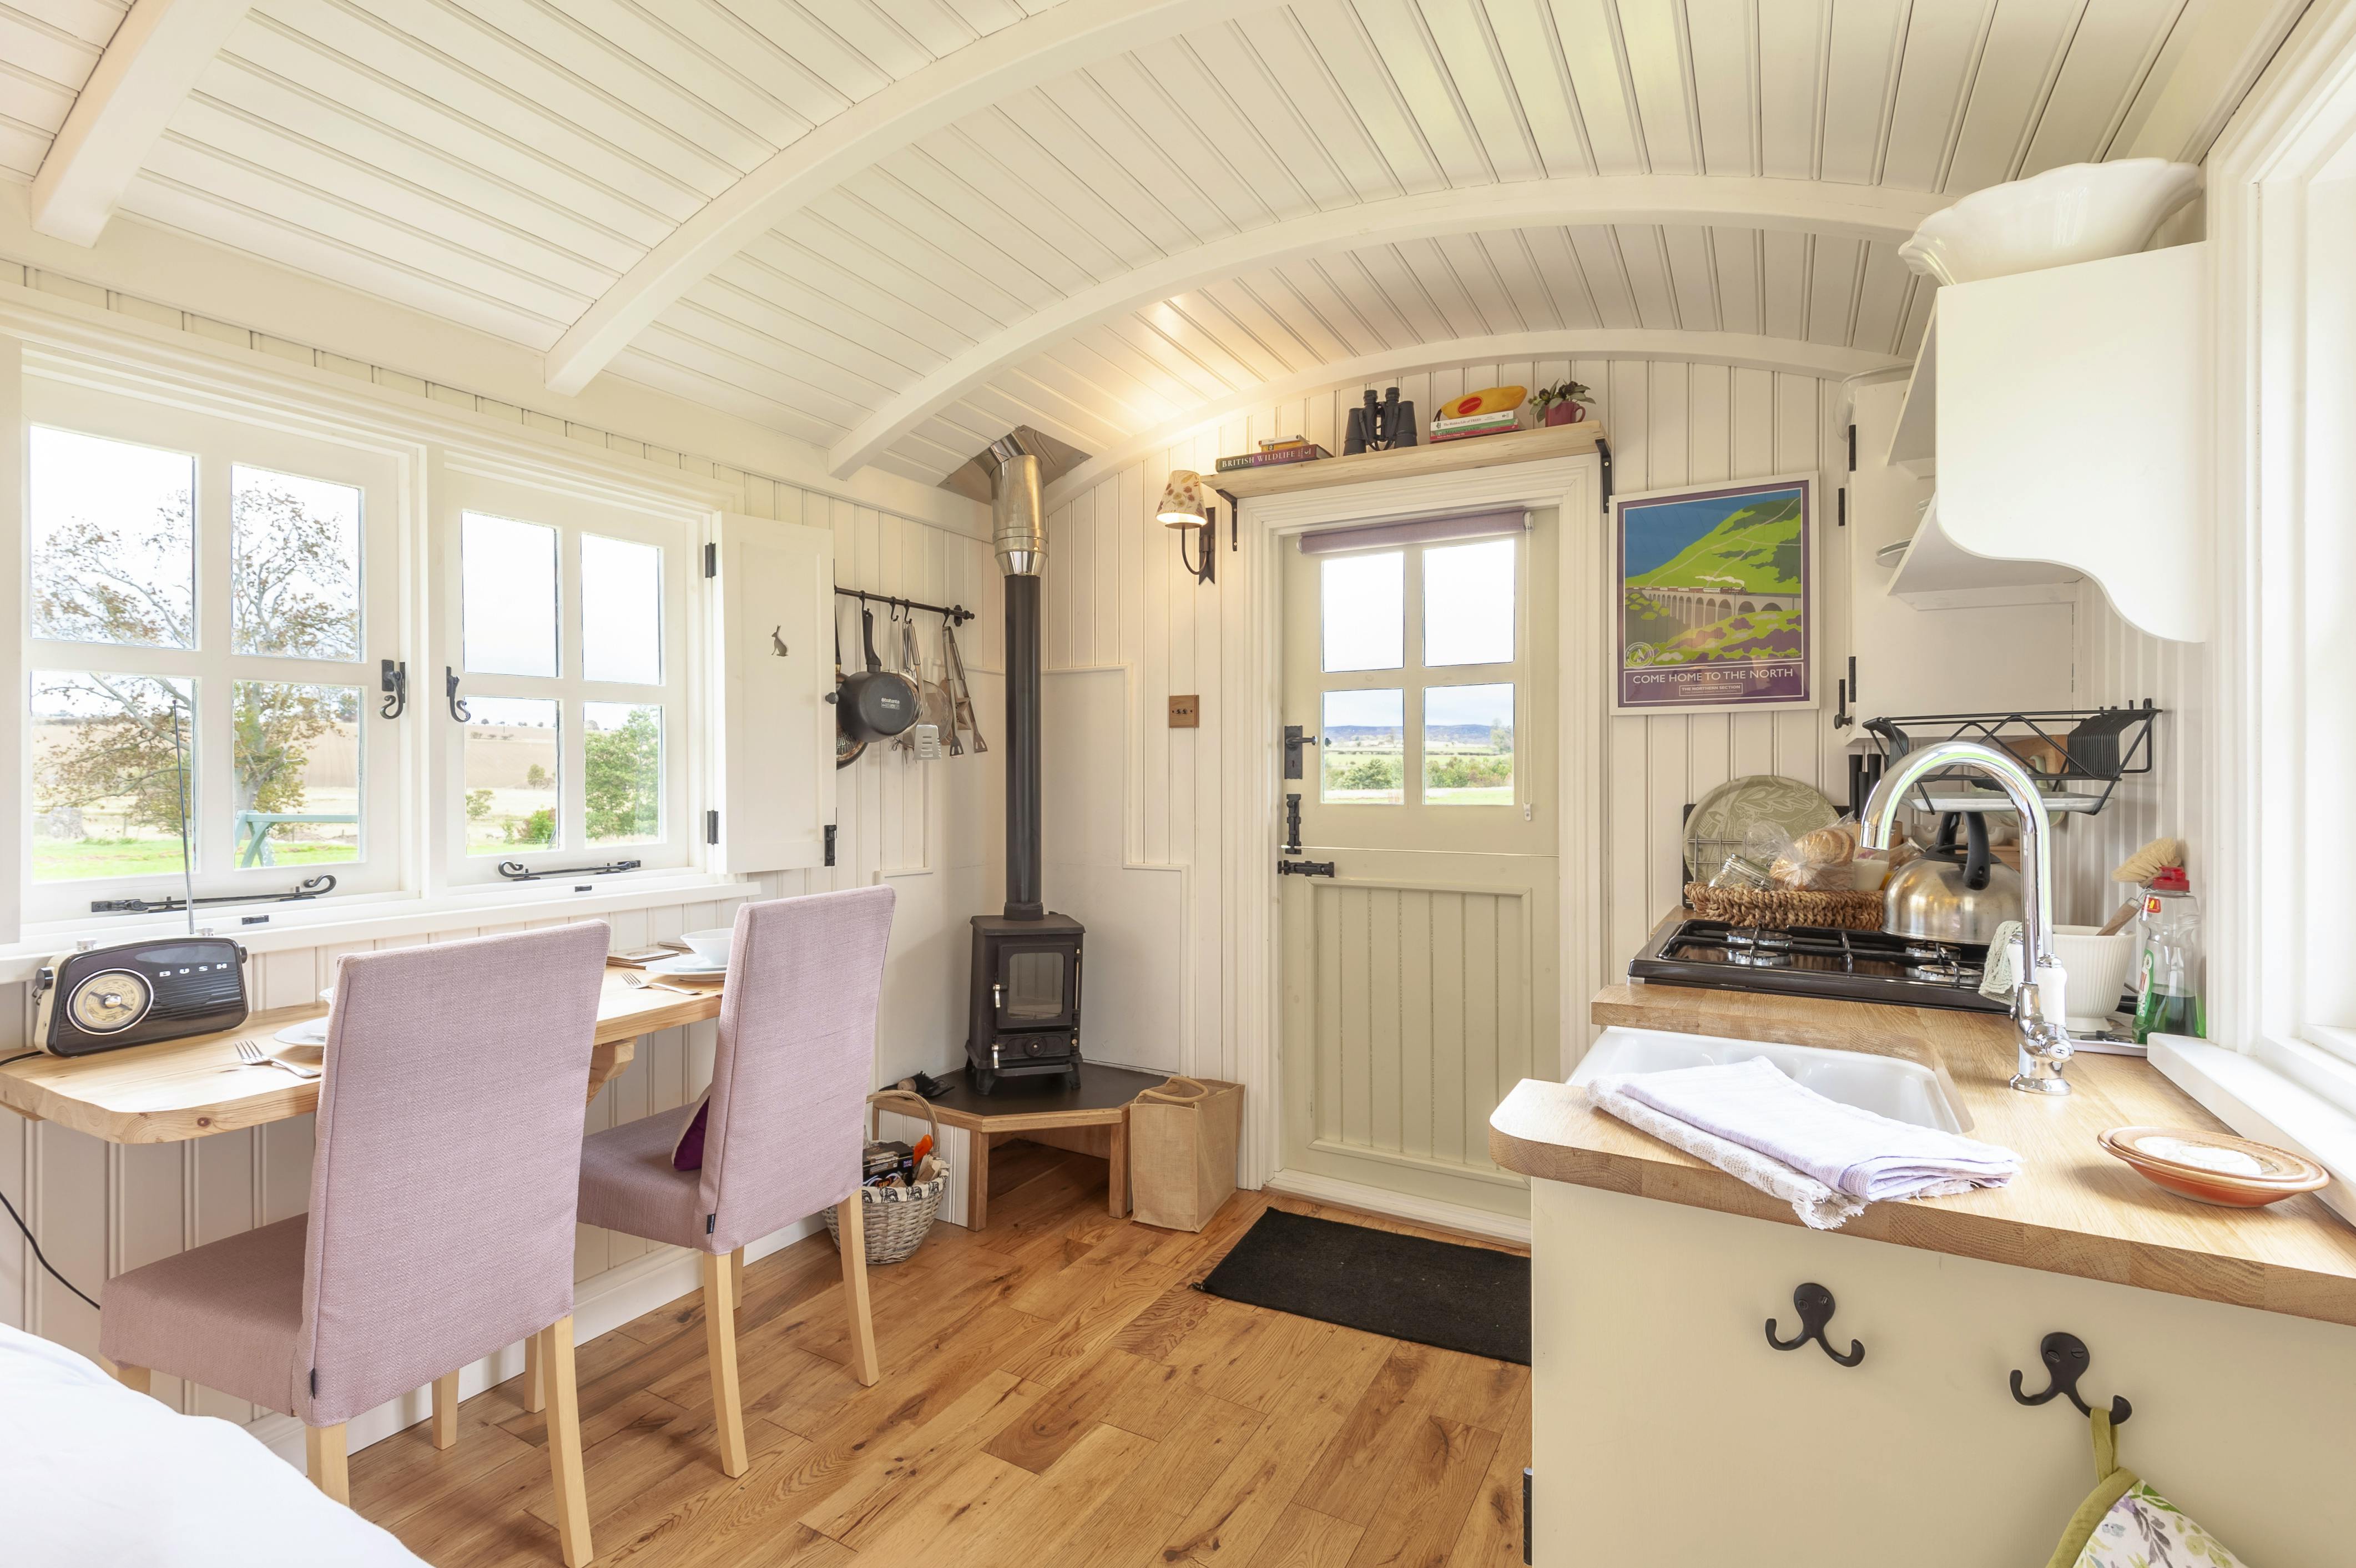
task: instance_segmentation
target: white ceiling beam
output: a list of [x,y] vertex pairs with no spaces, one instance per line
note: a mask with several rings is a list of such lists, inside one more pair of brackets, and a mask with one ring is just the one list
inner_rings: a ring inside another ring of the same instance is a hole
[[1905,368],[1907,360],[1891,356],[1781,338],[1709,331],[1607,328],[1530,331],[1431,341],[1316,365],[1226,397],[1205,401],[1157,428],[1136,435],[1064,474],[1047,488],[1042,499],[1050,511],[1150,453],[1166,449],[1206,426],[1249,410],[1333,389],[1352,387],[1469,364],[1508,364],[1544,360],[1640,360],[1715,364],[1835,380]]
[[1057,4],[966,46],[853,104],[784,148],[699,210],[650,251],[573,323],[547,354],[547,384],[559,392],[576,393],[656,317],[752,240],[860,171],[937,129],[1086,65],[1264,6],[1269,0],[1060,0]]
[[30,221],[36,231],[83,246],[95,246],[120,199],[170,118],[251,6],[251,0],[134,0],[75,101],[37,173],[30,190]]
[[1772,178],[1695,176],[1630,176],[1562,178],[1434,191],[1321,211],[1226,237],[1144,265],[1074,294],[993,334],[916,381],[835,445],[829,466],[837,477],[856,471],[927,419],[1038,351],[1129,312],[1219,280],[1321,255],[1448,234],[1547,226],[1675,223],[1817,232],[1889,242],[1910,237],[1922,220],[1954,198],[1875,187]]

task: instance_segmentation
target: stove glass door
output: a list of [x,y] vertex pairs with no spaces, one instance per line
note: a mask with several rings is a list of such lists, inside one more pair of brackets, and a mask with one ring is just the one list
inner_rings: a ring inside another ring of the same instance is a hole
[[1006,1026],[1057,1023],[1066,1015],[1066,953],[1053,950],[1024,949],[1007,951],[1004,960],[1001,1019]]

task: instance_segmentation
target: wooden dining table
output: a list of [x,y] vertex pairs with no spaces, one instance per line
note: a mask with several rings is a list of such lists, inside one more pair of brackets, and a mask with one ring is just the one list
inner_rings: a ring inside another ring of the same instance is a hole
[[[237,1046],[247,1041],[302,1065],[316,1066],[316,1051],[277,1042],[276,1032],[327,1015],[327,1003],[252,1013],[238,1029],[78,1057],[34,1056],[0,1066],[0,1104],[28,1119],[50,1122],[117,1144],[174,1143],[297,1117],[316,1110],[321,1083],[266,1064],[246,1064],[237,1057]],[[640,1036],[718,1016],[723,986],[669,981],[683,990],[632,987],[622,976],[636,972],[609,967],[605,974],[586,1090],[588,1100],[629,1065]]]

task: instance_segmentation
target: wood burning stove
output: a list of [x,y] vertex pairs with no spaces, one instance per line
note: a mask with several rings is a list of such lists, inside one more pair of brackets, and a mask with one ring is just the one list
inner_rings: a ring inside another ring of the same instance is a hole
[[1065,1075],[1071,1089],[1079,1087],[1082,925],[1044,908],[1041,891],[1041,806],[1039,574],[1045,553],[1039,462],[1018,432],[991,444],[980,459],[991,477],[994,544],[1005,578],[1006,716],[1003,745],[1006,776],[1006,901],[1002,916],[975,916],[967,1052],[976,1092],[991,1095],[1001,1076]]
[[1000,1077],[1062,1074],[1076,1089],[1080,1061],[1082,926],[1052,912],[1031,921],[987,915],[974,918],[968,1051],[977,1091],[990,1094]]

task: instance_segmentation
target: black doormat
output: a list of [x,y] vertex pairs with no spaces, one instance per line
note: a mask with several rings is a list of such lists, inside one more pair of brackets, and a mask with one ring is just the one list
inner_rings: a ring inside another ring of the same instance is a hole
[[1522,1256],[1269,1209],[1201,1284],[1201,1290],[1222,1298],[1341,1325],[1382,1336],[1524,1365],[1530,1362],[1530,1262]]

